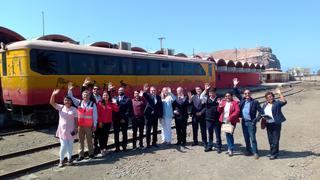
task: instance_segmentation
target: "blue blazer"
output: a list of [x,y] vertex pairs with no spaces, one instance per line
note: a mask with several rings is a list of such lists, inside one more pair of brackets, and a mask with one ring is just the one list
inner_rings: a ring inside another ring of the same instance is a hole
[[[286,120],[286,119],[283,114],[281,110],[283,106],[287,104],[287,102],[283,102],[278,100],[275,100],[273,103],[272,110],[272,114],[276,124],[280,124]],[[263,106],[263,110],[265,110],[265,109],[267,105],[267,104],[266,102]]]
[[[251,119],[252,122],[255,123],[259,121],[261,117],[260,114],[263,114],[263,111],[258,101],[253,99],[251,99],[250,104],[250,109],[249,111]],[[233,91],[235,95],[240,101],[240,106],[239,104],[240,110],[240,117],[242,118],[243,116],[242,111],[244,107],[246,100],[241,96],[239,91],[238,88],[234,88]],[[258,117],[257,115],[258,112]]]

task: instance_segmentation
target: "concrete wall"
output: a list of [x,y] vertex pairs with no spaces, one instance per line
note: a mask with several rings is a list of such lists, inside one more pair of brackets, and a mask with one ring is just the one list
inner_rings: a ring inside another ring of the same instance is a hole
[[320,81],[320,75],[315,75],[317,76],[309,76],[298,78],[300,77],[295,77],[296,80],[309,81]]

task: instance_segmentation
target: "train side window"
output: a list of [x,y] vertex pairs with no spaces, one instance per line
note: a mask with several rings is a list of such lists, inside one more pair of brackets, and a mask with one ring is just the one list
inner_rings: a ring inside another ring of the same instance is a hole
[[123,75],[131,75],[133,74],[132,59],[126,58],[119,58],[120,64],[121,62],[120,69],[121,71],[119,72]]
[[115,75],[119,74],[119,69],[120,71],[119,64],[119,63],[116,58],[115,58],[111,56],[99,56],[97,57],[98,67],[98,72],[99,74],[108,75]]
[[172,66],[171,68],[172,64],[171,62],[161,62],[160,65],[160,73],[158,74],[165,75],[170,75],[173,73],[171,72]]
[[30,53],[30,66],[32,70],[41,74],[49,74],[47,75],[54,74],[66,74],[67,70],[66,63],[66,56],[64,52],[42,50],[32,49]]
[[183,63],[179,62],[173,62],[172,65],[172,70],[173,68],[172,74],[175,75],[184,75],[183,68]]
[[87,74],[95,74],[95,59],[93,55],[83,54],[74,53],[70,53],[69,56],[70,70],[70,74],[78,75]]
[[184,73],[182,74],[187,75],[194,75],[194,68],[193,70],[194,67],[192,63],[184,63],[184,69],[183,67]]
[[3,76],[7,76],[7,63],[6,56],[6,52],[3,52],[2,55],[2,71],[3,75],[2,73]]
[[148,73],[147,74],[148,70],[148,65],[144,59],[137,59],[133,61],[134,73],[136,75],[147,75]]
[[159,68],[160,70],[159,65],[159,61],[152,60],[148,60],[149,68],[149,73],[147,74],[152,75],[159,75]]

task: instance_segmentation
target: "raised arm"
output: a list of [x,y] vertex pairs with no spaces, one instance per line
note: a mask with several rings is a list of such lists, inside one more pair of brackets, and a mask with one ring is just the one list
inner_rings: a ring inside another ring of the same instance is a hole
[[73,88],[73,84],[74,83],[70,82],[68,84],[68,95],[72,100],[75,106],[79,106],[80,104],[80,100],[74,97],[72,91],[74,87]]
[[280,89],[278,88],[277,88],[275,93],[279,95],[280,99],[280,101],[283,103],[280,105],[284,106],[287,102]]
[[205,87],[203,91],[200,96],[201,101],[203,102],[207,102],[207,95],[206,97],[207,92],[210,87],[210,84],[209,83],[205,83],[204,87]]
[[60,89],[54,89],[50,98],[50,104],[54,107],[52,108],[58,109],[58,106],[55,102],[55,97],[60,91]]
[[233,79],[233,83],[234,87],[233,85],[234,89],[233,87],[233,92],[237,98],[241,101],[242,99],[242,97],[238,88],[238,86],[239,82],[237,78],[235,78]]
[[171,88],[169,87],[167,87],[169,96],[171,97],[171,100],[172,102],[176,100],[176,96],[171,92]]

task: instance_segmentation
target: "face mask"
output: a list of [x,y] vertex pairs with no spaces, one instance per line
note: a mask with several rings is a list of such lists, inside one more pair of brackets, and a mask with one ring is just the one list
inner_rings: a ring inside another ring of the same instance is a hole
[[124,94],[124,92],[122,92],[118,95],[123,96]]

